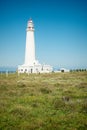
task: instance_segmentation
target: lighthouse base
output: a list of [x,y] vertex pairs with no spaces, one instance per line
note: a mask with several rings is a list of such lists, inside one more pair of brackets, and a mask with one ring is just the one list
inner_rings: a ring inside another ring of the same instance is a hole
[[43,65],[39,64],[35,65],[27,65],[23,64],[25,65],[19,65],[18,68],[18,73],[49,73],[53,71],[53,70],[52,66],[48,65]]

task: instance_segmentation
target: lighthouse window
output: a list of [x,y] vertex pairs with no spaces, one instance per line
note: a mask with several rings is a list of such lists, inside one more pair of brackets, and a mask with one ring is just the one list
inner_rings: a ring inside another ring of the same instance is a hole
[[27,69],[24,70],[27,71]]
[[23,71],[23,69],[20,70]]

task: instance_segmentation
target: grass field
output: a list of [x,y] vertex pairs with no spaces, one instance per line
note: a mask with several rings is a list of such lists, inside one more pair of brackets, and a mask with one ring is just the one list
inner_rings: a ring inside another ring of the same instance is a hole
[[5,74],[0,74],[0,130],[86,130],[87,128],[87,72],[71,72],[69,73],[62,73],[42,74],[32,74],[28,75],[26,74],[22,74],[18,76],[17,74],[9,74],[7,78]]

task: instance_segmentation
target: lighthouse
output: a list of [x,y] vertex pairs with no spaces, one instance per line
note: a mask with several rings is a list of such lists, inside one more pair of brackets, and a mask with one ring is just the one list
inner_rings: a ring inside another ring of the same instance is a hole
[[27,24],[26,35],[26,39],[25,54],[25,60],[23,65],[19,65],[18,68],[18,73],[47,73],[52,72],[53,69],[52,66],[44,64],[40,64],[36,59],[35,54],[35,46],[34,31],[34,25],[32,19],[30,19]]
[[32,20],[31,18],[28,22],[26,32],[26,43],[25,56],[25,65],[30,65],[28,66],[35,64],[35,47],[34,34],[34,25]]

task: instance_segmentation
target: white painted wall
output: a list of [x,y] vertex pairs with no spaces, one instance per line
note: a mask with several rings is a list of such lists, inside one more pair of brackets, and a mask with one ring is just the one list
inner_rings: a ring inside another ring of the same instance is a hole
[[18,72],[21,73],[48,73],[53,71],[53,70],[52,66],[48,65],[43,65],[39,64],[34,66],[30,66],[20,65],[18,68]]

